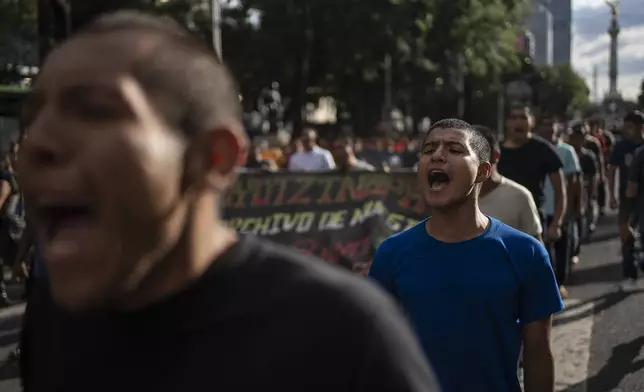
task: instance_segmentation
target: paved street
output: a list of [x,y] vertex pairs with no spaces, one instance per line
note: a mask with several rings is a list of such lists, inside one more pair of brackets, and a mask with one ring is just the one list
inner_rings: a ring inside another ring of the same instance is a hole
[[[557,363],[557,390],[567,392],[606,392],[610,391],[629,392],[644,391],[644,320],[644,284],[641,291],[629,294],[617,292],[614,287],[620,282],[619,243],[613,238],[616,232],[615,217],[607,217],[599,228],[595,237],[603,239],[584,246],[580,265],[576,267],[573,278],[569,286],[570,298],[567,302],[568,309],[556,318],[553,333],[554,350]],[[18,339],[22,306],[0,311],[0,357],[5,357]],[[15,392],[19,390],[16,366],[10,366],[0,372],[0,392]]]

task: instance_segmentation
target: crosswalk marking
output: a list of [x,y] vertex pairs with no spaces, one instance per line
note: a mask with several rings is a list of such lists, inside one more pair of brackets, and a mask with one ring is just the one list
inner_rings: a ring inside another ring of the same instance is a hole
[[578,392],[587,392],[586,381],[588,377],[588,370],[593,323],[594,319],[593,312],[594,302],[584,303],[578,300],[566,300],[566,309],[555,317],[554,326],[552,332],[552,347],[555,364],[555,391]]

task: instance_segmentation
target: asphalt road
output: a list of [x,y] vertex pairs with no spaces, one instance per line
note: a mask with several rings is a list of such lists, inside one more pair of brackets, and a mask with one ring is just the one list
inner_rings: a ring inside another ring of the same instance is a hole
[[[644,319],[644,283],[641,290],[630,293],[619,292],[616,287],[621,280],[621,268],[619,262],[619,244],[615,237],[617,231],[615,218],[611,216],[603,219],[594,237],[595,241],[583,246],[580,265],[576,266],[568,286],[570,297],[567,301],[567,309],[555,319],[553,331],[553,350],[555,355],[557,391],[572,392],[635,392],[644,391]],[[0,311],[0,358],[6,357],[18,341],[22,306],[17,306]],[[8,366],[0,371],[0,392],[20,392],[17,366]]]

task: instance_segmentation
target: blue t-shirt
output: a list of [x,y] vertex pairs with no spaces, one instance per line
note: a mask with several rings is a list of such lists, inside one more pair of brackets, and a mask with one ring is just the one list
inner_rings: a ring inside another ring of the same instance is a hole
[[[563,164],[562,172],[563,170],[564,180],[571,174],[577,174],[581,173],[581,168],[577,154],[572,146],[562,142],[558,142],[555,148]],[[549,176],[545,180],[544,193],[545,197],[543,207],[543,212],[548,216],[553,216],[555,211],[555,192]],[[566,186],[564,182],[564,187]]]
[[642,145],[642,142],[638,142],[628,139],[623,139],[616,143],[610,156],[608,164],[617,167],[619,172],[619,198],[624,198],[625,196],[626,188],[628,180],[628,175],[629,167],[634,157],[635,150]]
[[562,310],[563,304],[547,252],[542,244],[532,237],[508,226],[490,217],[490,224],[485,233],[473,239],[458,243],[444,243],[428,235],[425,229],[425,221],[384,241],[379,247],[369,274],[400,302],[412,322],[424,349],[436,372],[444,392],[476,391],[481,392],[521,392],[517,374],[519,357],[522,344],[522,325],[543,319]]

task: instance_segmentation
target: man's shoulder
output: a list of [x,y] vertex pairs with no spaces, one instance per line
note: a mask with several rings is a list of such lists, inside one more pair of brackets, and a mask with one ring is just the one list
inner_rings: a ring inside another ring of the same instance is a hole
[[508,178],[503,177],[502,181],[499,187],[507,194],[515,198],[524,199],[528,200],[532,198],[532,195],[528,189],[524,186]]
[[380,244],[379,248],[388,251],[393,251],[398,250],[402,248],[406,248],[413,244],[419,236],[419,232],[424,232],[427,219],[424,219],[415,225],[409,228],[394,234],[387,238]]
[[252,274],[264,280],[270,280],[266,284],[273,287],[275,295],[286,294],[284,298],[275,299],[293,302],[297,298],[306,299],[307,306],[304,301],[296,300],[305,308],[314,303],[316,308],[316,312],[328,312],[337,313],[339,308],[353,313],[345,315],[355,319],[375,317],[382,310],[391,306],[389,298],[366,278],[320,259],[314,256],[292,250],[284,246],[263,240],[254,238],[253,262],[255,266]]
[[533,134],[531,138],[529,140],[529,145],[530,145],[537,148],[546,148],[550,150],[554,150],[553,144],[549,142],[540,136],[538,135]]
[[324,155],[331,154],[330,151],[321,147],[316,145],[316,146],[313,147],[312,152],[313,154],[320,155]]
[[575,149],[570,145],[566,143],[562,142],[560,142],[557,146],[557,148],[566,154],[572,156],[577,155]]
[[533,252],[538,248],[543,246],[540,241],[530,235],[520,231],[504,223],[497,220],[497,228],[491,233],[490,237],[503,243],[509,253],[519,253],[524,254],[524,252]]

